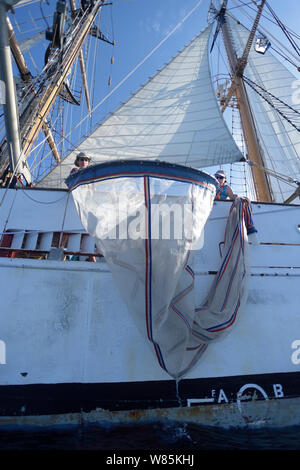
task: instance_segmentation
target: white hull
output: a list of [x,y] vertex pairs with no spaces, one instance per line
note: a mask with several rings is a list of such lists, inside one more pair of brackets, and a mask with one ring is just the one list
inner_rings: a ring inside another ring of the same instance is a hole
[[[123,422],[153,419],[171,419],[217,425],[265,425],[280,426],[300,423],[300,342],[299,319],[300,281],[300,238],[299,223],[300,207],[274,204],[253,204],[253,217],[261,244],[251,246],[251,276],[248,302],[229,335],[208,347],[195,367],[177,383],[160,368],[151,347],[139,333],[113,283],[111,275],[104,260],[97,263],[0,257],[0,288],[2,303],[0,322],[0,337],[2,348],[0,360],[0,425],[46,425],[73,424],[77,422]],[[16,234],[11,246],[24,245],[23,233],[16,230],[35,230],[45,233],[59,232],[72,233],[74,238],[83,230],[70,197],[66,208],[68,193],[63,191],[9,190],[2,207],[1,230],[14,230]],[[217,202],[214,206],[211,216],[205,228],[205,247],[197,254],[194,268],[196,275],[196,293],[198,300],[205,297],[219,263],[219,244],[222,240],[230,202]]]

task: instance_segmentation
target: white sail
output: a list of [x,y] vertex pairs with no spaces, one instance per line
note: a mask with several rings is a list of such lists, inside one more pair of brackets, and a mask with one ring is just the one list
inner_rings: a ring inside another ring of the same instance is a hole
[[78,151],[84,151],[91,157],[94,163],[122,159],[141,159],[160,160],[200,168],[212,165],[219,165],[240,160],[242,156],[228,129],[219,109],[212,83],[209,62],[208,46],[211,29],[211,24],[140,90],[103,123],[73,152],[41,182],[42,186],[58,186],[69,173]]
[[[285,176],[292,176],[296,179],[300,180],[300,133],[254,90],[250,86],[246,85],[259,140],[260,145],[263,151],[264,164],[266,168]],[[296,77],[268,51],[263,55],[256,52],[253,44],[250,53],[244,75],[276,97],[300,113],[300,104],[293,99],[295,89]],[[228,16],[227,20],[236,49],[237,56],[241,57],[250,32],[234,19]],[[270,175],[269,180],[275,202],[283,202],[295,191],[294,187]]]

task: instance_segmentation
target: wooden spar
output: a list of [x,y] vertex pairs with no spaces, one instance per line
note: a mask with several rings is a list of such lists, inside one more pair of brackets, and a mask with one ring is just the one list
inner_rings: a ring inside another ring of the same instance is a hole
[[[9,35],[10,47],[22,79],[25,82],[30,82],[31,75],[26,63],[25,59],[20,49],[14,32],[13,27],[8,17],[7,18],[7,22]],[[55,159],[58,163],[61,161],[52,133],[48,125],[44,119],[42,127],[49,146],[52,152]],[[32,93],[35,93],[33,86],[32,88]]]
[[[226,50],[233,77],[233,88],[238,102],[244,136],[247,147],[249,159],[254,162],[256,166],[251,167],[257,199],[262,202],[272,202],[272,196],[265,172],[261,170],[264,166],[261,150],[259,145],[258,138],[252,113],[246,90],[242,78],[242,72],[246,65],[247,61],[247,57],[246,53],[250,50],[249,46],[250,42],[248,41],[243,56],[239,59],[237,58],[232,41],[226,20],[224,17],[224,21],[222,28],[223,37]],[[260,9],[259,16],[260,16],[264,1],[263,1],[259,7]],[[250,33],[254,38],[254,30]]]
[[55,100],[65,79],[68,74],[75,59],[78,54],[83,42],[85,39],[99,9],[104,2],[99,1],[87,15],[86,20],[77,33],[75,39],[73,46],[65,55],[63,58],[64,66],[63,73],[60,71],[53,76],[49,85],[46,89],[39,102],[32,114],[34,117],[34,122],[29,128],[24,136],[23,149],[25,155],[28,155],[29,152],[34,140],[37,136],[49,111]]
[[80,50],[79,53],[79,60],[82,76],[83,83],[85,92],[86,101],[88,109],[89,114],[91,114],[91,108],[87,80],[86,76],[85,67],[82,50]]
[[[88,111],[90,115],[91,113],[91,108],[87,80],[86,76],[85,67],[83,56],[82,49],[80,49],[79,54],[79,60],[81,71],[83,83]],[[75,0],[70,0],[70,6],[72,14],[72,17],[75,18],[76,10]]]
[[27,82],[30,80],[31,76],[30,72],[27,66],[23,55],[18,44],[13,28],[9,18],[7,16],[7,24],[9,37],[10,47],[20,74],[23,81]]
[[44,120],[43,119],[42,127],[49,146],[55,159],[58,164],[59,162],[60,164],[61,160],[56,144],[51,131],[46,121]]

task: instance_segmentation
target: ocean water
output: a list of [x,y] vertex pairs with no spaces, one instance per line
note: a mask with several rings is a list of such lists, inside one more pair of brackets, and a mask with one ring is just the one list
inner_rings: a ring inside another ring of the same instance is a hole
[[13,451],[20,450],[32,451],[81,450],[106,451],[127,451],[150,450],[170,452],[183,451],[234,450],[300,450],[300,426],[295,426],[283,428],[261,428],[257,429],[245,428],[235,429],[237,428],[224,429],[217,427],[173,423],[165,424],[158,422],[152,422],[152,424],[117,426],[82,425],[78,427],[52,430],[4,430],[0,430],[0,451],[7,450]]

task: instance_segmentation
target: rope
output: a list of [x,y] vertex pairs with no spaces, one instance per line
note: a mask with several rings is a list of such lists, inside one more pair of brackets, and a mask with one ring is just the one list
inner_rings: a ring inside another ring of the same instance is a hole
[[[17,194],[17,191],[15,191],[15,194],[13,199],[12,202],[7,218],[4,225],[4,231],[5,231],[10,215],[12,211],[13,205],[14,205]],[[2,204],[7,191],[6,190],[4,197],[2,199],[0,206],[0,208]]]
[[293,185],[300,185],[300,181],[297,180],[285,175],[279,173],[274,170],[266,169],[268,168],[259,165],[249,160],[246,160],[250,167],[253,166],[265,172],[266,173],[268,173],[274,177],[288,184]]
[[300,112],[293,108],[289,105],[271,93],[269,92],[261,86],[251,80],[247,77],[243,75],[242,79],[260,96],[274,109],[292,126],[299,132],[300,132],[300,128],[279,109],[276,107],[274,103],[272,103],[271,99],[273,99],[282,105],[286,108],[291,111],[297,115],[299,115],[298,120],[300,117]]
[[284,24],[282,22],[278,17],[274,11],[268,3],[267,1],[266,4],[272,15],[275,19],[278,24],[287,38],[296,52],[297,52],[298,56],[300,56],[300,48],[292,38]]
[[[138,63],[115,87],[96,105],[94,107],[91,111],[92,114],[96,109],[100,106],[122,85],[150,58],[175,32],[201,4],[203,0],[199,0],[195,6],[167,35],[167,36],[146,55],[143,60]],[[58,145],[65,139],[70,136],[72,132],[73,132],[89,117],[89,113],[79,121],[76,125],[58,144]]]
[[[293,57],[294,57],[298,62],[299,58],[283,44],[278,40],[278,38],[273,35],[265,28],[261,25],[257,28],[257,31],[264,35],[264,32],[267,36],[280,45],[282,49],[284,49]],[[271,49],[272,49],[283,57],[288,61],[295,67],[299,69],[298,65],[294,62],[286,55],[283,54],[285,53],[281,53],[277,50],[271,44]],[[243,8],[239,6],[240,10],[252,21],[254,21],[253,17]],[[231,18],[235,20],[237,19],[228,13]],[[275,23],[269,19],[271,18],[265,17],[270,21],[273,23]],[[237,0],[232,0],[236,3],[237,3]],[[243,5],[247,6],[252,9],[252,8],[245,4]]]
[[[65,194],[60,198],[54,201],[40,201],[33,198],[27,194],[27,191],[22,190],[22,193],[26,195],[26,197],[33,201],[34,202],[41,204],[47,205],[54,204],[64,199],[65,198]],[[68,196],[67,199],[68,201]],[[68,192],[67,194],[69,194]]]

